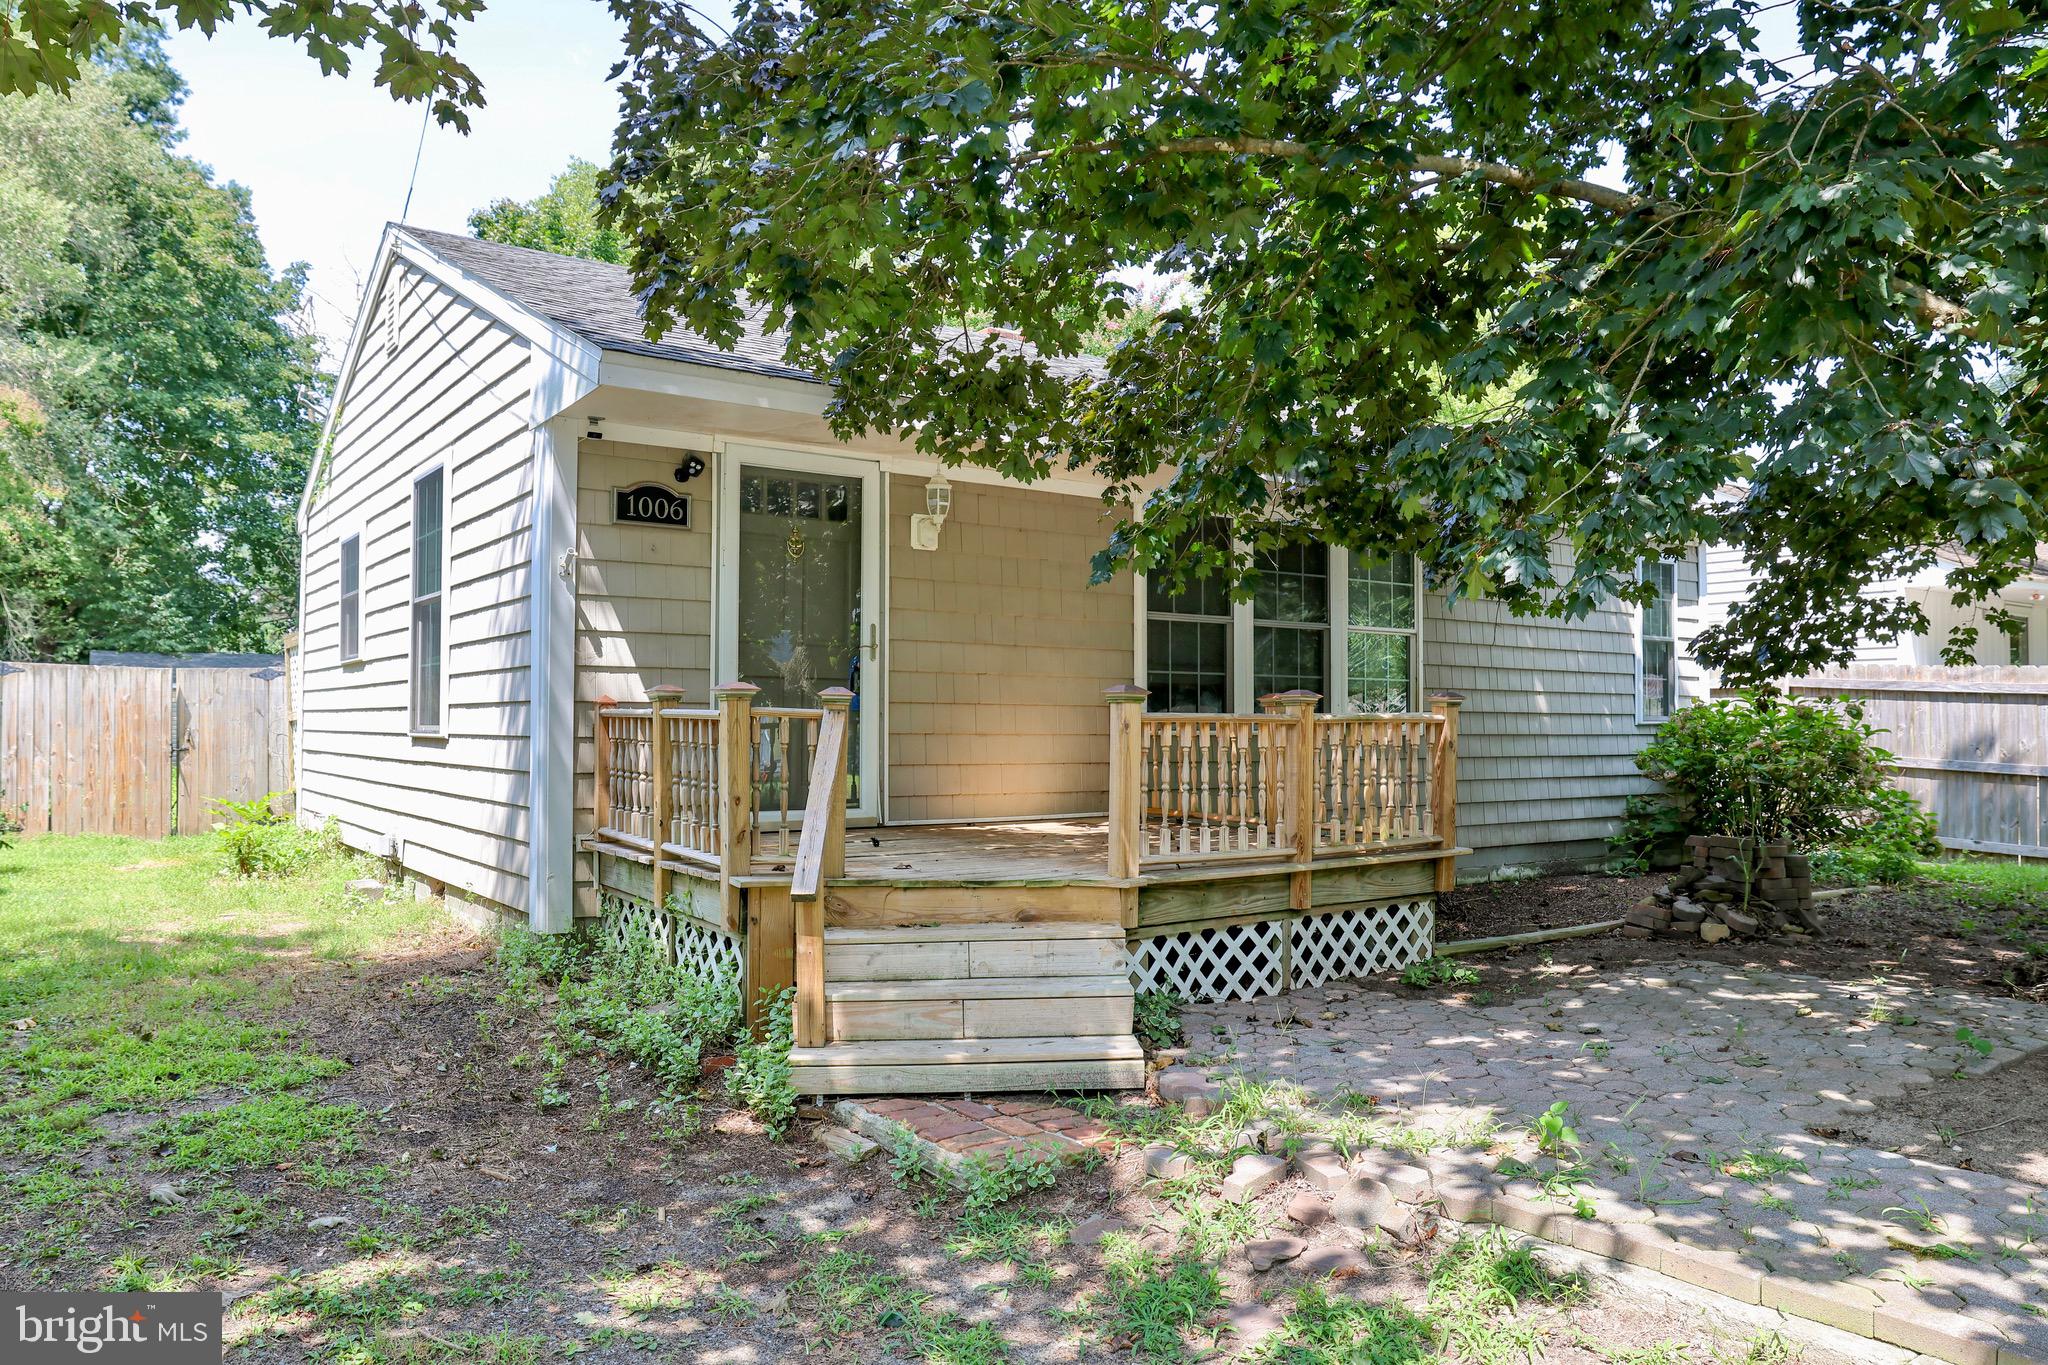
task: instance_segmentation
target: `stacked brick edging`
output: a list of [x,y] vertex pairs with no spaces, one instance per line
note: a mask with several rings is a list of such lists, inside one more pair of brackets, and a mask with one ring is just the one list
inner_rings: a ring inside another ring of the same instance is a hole
[[[1859,1284],[1809,1280],[1763,1270],[1727,1253],[1692,1247],[1647,1223],[1582,1217],[1571,1209],[1541,1198],[1532,1182],[1503,1179],[1490,1161],[1471,1155],[1423,1157],[1418,1164],[1378,1150],[1347,1160],[1328,1139],[1291,1139],[1269,1131],[1263,1144],[1271,1151],[1292,1141],[1291,1171],[1324,1195],[1372,1210],[1375,1225],[1402,1241],[1419,1240],[1431,1220],[1499,1226],[1545,1241],[1659,1273],[1718,1294],[1959,1365],[2048,1365],[2048,1361],[2006,1345],[1987,1324],[1960,1313],[1913,1305],[1888,1305],[1875,1290]],[[1219,1088],[1196,1073],[1176,1066],[1160,1074],[1160,1090],[1192,1097],[1191,1111],[1204,1112]],[[1148,1154],[1148,1174],[1174,1179],[1186,1172]]]

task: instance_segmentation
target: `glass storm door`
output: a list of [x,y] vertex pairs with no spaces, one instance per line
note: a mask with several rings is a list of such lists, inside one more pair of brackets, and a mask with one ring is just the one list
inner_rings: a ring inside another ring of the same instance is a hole
[[[869,702],[878,634],[875,612],[878,509],[875,468],[851,462],[791,454],[738,463],[729,493],[732,605],[731,673],[758,688],[756,707],[816,707],[819,690],[838,685],[855,693],[849,751],[849,812],[873,814],[874,733]],[[792,816],[809,804],[810,753],[802,727],[792,727],[787,745],[767,727],[758,757],[764,814],[781,812],[785,791]]]

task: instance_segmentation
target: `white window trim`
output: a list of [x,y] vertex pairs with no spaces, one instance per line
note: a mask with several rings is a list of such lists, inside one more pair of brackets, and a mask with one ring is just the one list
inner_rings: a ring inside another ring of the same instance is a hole
[[[337,540],[337,646],[338,662],[343,665],[360,665],[363,660],[363,601],[364,593],[362,548],[364,539],[362,529],[348,529]],[[348,636],[346,627],[349,608],[348,595],[344,586],[345,580],[344,566],[346,550],[352,541],[356,547],[357,581],[354,597],[356,624],[354,652],[349,652],[346,647]]]
[[1349,619],[1349,551],[1333,549],[1333,572],[1341,567],[1341,587],[1333,590],[1342,594],[1344,627],[1337,656],[1332,661],[1342,711],[1352,712],[1349,697],[1349,639],[1354,630],[1361,633],[1407,636],[1410,640],[1409,673],[1410,714],[1426,711],[1429,706],[1423,688],[1423,658],[1426,606],[1420,557],[1410,553],[1413,626],[1406,630],[1362,625],[1353,627]]
[[[1328,712],[1350,713],[1348,668],[1350,551],[1330,545],[1329,632],[1322,709]],[[1251,602],[1230,603],[1229,692],[1231,713],[1248,715],[1258,708],[1251,682],[1255,619]],[[1410,699],[1416,713],[1427,710],[1423,664],[1426,610],[1420,558],[1411,555],[1415,616],[1412,631],[1360,626],[1360,631],[1410,636]],[[1133,677],[1138,686],[1145,686],[1149,677],[1147,583],[1145,574],[1133,573]],[[1182,617],[1174,613],[1161,613],[1169,619],[1213,619]]]
[[1648,714],[1644,709],[1645,641],[1643,610],[1641,604],[1631,604],[1631,636],[1634,665],[1633,708],[1637,725],[1641,727],[1659,727],[1676,713],[1681,697],[1678,639],[1678,561],[1639,559],[1637,566],[1638,582],[1645,566],[1653,563],[1667,565],[1672,571],[1672,587],[1669,599],[1670,635],[1656,638],[1669,641],[1672,648],[1669,685],[1669,707],[1666,714],[1660,716]]
[[[407,713],[408,732],[412,739],[426,741],[446,740],[448,732],[452,686],[449,668],[450,647],[448,606],[453,532],[451,521],[452,495],[451,462],[442,459],[418,471],[408,487],[407,517],[408,593],[406,601]],[[439,702],[435,728],[421,728],[417,722],[414,611],[422,596],[418,593],[417,536],[416,511],[419,485],[438,471],[441,475],[440,587],[437,595],[441,619],[439,635]]]

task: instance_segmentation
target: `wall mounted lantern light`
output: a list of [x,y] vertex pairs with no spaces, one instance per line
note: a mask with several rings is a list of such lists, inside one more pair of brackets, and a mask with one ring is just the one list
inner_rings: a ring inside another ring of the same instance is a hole
[[938,548],[940,533],[952,507],[952,489],[941,468],[925,485],[925,512],[911,516],[911,545],[914,549],[932,551]]

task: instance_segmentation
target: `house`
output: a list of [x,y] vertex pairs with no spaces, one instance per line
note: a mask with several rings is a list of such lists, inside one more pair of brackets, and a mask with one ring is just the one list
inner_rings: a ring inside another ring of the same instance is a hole
[[[1854,662],[1860,665],[1942,666],[1951,629],[1971,625],[1978,630],[1971,663],[1978,666],[2048,666],[2048,561],[2037,560],[2031,571],[1997,594],[1996,605],[2017,619],[2017,629],[2000,628],[1988,619],[1986,606],[1956,607],[1946,581],[1947,570],[1960,556],[1953,551],[1941,551],[1937,562],[1910,578],[1879,583],[1869,590],[1874,595],[1906,598],[1921,604],[1931,628],[1925,633],[1903,636],[1892,642],[1859,641]],[[1754,576],[1738,551],[1722,546],[1709,546],[1701,554],[1702,577],[1698,626],[1724,621],[1730,608],[1749,593]]]
[[1130,1082],[1130,983],[1236,997],[1409,962],[1429,951],[1435,897],[1455,874],[1597,857],[1627,795],[1645,787],[1631,760],[1659,719],[1700,684],[1683,661],[1698,594],[1698,560],[1645,565],[1665,603],[1643,611],[1619,605],[1578,623],[1516,619],[1492,602],[1447,603],[1406,560],[1303,545],[1275,556],[1255,602],[1234,604],[1210,584],[1166,594],[1128,576],[1090,587],[1089,558],[1108,530],[1100,485],[1069,476],[1023,487],[977,469],[946,470],[888,437],[840,443],[821,418],[828,391],[756,329],[728,350],[685,336],[649,342],[623,269],[394,224],[383,237],[302,506],[300,811],[487,913],[516,914],[544,932],[603,915],[606,932],[651,932],[681,959],[745,970],[750,992],[788,982],[797,992],[800,1082],[806,1089]]

